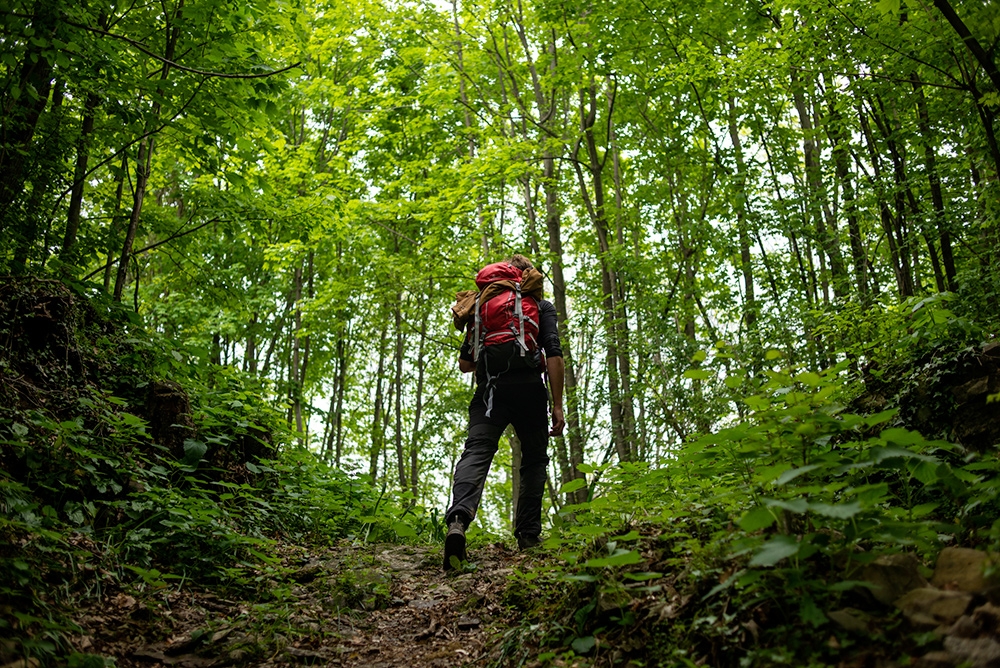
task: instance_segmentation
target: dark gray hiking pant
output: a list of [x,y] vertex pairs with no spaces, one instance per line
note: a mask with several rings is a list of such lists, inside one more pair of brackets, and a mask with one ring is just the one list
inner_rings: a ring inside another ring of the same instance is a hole
[[445,515],[448,520],[456,513],[463,514],[466,524],[475,518],[481,499],[486,479],[502,433],[508,424],[512,425],[521,443],[520,489],[514,526],[515,536],[538,536],[541,531],[541,511],[549,459],[547,455],[548,427],[547,392],[540,378],[537,382],[495,386],[490,417],[486,417],[485,384],[478,385],[469,407],[469,428],[464,450],[456,466],[453,486],[452,505]]

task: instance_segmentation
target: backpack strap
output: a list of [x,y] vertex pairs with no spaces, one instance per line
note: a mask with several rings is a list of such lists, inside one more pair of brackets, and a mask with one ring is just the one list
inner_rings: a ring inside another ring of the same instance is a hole
[[527,348],[525,341],[525,328],[524,324],[525,318],[522,305],[521,283],[519,281],[515,283],[515,314],[518,320],[518,326],[517,339],[520,349],[520,356],[525,357]]
[[473,340],[473,360],[478,363],[483,343],[482,338],[482,326],[480,308],[480,299],[483,293],[478,293],[475,298],[474,317]]

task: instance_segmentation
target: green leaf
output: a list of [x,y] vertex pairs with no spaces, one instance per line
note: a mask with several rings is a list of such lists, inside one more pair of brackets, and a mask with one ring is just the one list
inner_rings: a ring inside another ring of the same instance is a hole
[[190,466],[198,463],[203,458],[207,451],[207,445],[200,441],[192,439],[186,439],[183,444],[184,452],[184,463]]
[[765,354],[765,360],[770,361],[778,359],[784,356],[784,354],[782,351],[775,349],[768,349]]
[[29,431],[27,427],[15,421],[11,426],[14,433],[18,438],[22,438],[26,436]]
[[920,518],[934,511],[940,504],[937,502],[929,502],[931,503],[920,504],[909,510],[913,518]]
[[815,628],[824,624],[828,621],[826,616],[819,608],[815,602],[811,597],[807,596],[801,600],[799,613],[802,620],[808,623]]
[[808,472],[817,469],[821,465],[815,464],[811,464],[786,471],[775,480],[775,485],[783,485]]
[[409,525],[401,521],[397,521],[392,524],[393,531],[401,538],[408,538],[417,537],[417,532]]
[[587,560],[582,566],[592,568],[613,567],[639,563],[643,560],[641,556],[637,551],[633,550],[604,558],[598,558]]
[[819,502],[809,503],[809,510],[817,514],[827,517],[839,519],[849,519],[862,510],[861,501],[853,501],[849,503],[835,504],[830,504]]
[[771,526],[776,520],[775,516],[767,507],[757,506],[745,514],[737,523],[744,531],[751,532],[756,531]]
[[623,542],[632,541],[636,540],[640,538],[640,534],[636,530],[632,530],[627,533],[621,536],[616,536],[612,539],[617,542]]
[[924,437],[918,432],[896,427],[898,428],[889,428],[882,431],[880,436],[884,441],[893,443],[903,446],[922,444],[925,442]]
[[772,499],[767,498],[762,499],[767,507],[775,507],[799,514],[804,513],[808,510],[808,503],[806,499],[802,498],[798,498],[790,500]]
[[656,579],[663,577],[663,573],[653,572],[642,572],[638,573],[622,573],[622,578],[635,581],[646,581]]
[[894,408],[893,408],[864,418],[865,424],[870,427],[883,423],[893,418],[899,410]]
[[795,537],[784,535],[780,535],[774,537],[765,543],[756,553],[749,563],[750,567],[767,567],[775,565],[784,559],[797,554],[799,550],[799,544]]
[[925,461],[917,461],[910,466],[911,472],[914,477],[922,483],[926,485],[935,483],[939,481],[938,470],[938,466],[935,462]]
[[757,471],[757,477],[761,483],[764,483],[772,481],[779,477],[780,475],[791,468],[791,465],[786,462],[782,462],[762,468]]
[[705,380],[712,377],[711,373],[705,370],[699,369],[688,369],[683,373],[683,377],[694,380]]
[[596,525],[582,525],[571,528],[574,533],[592,536],[596,536],[603,535],[608,532],[608,529],[604,527]]
[[733,376],[732,375],[724,377],[724,383],[728,388],[733,389],[738,389],[742,385],[745,380],[745,378],[741,376]]
[[566,494],[582,488],[586,486],[586,480],[583,478],[578,478],[566,482],[560,487],[559,492],[561,494]]
[[588,653],[593,649],[596,644],[596,640],[594,636],[588,636],[584,637],[580,637],[573,640],[571,645],[573,650],[576,654],[583,655]]
[[898,14],[900,10],[900,0],[878,0],[877,5],[879,13],[883,15],[892,14]]
[[822,378],[817,374],[813,372],[804,372],[795,376],[793,379],[801,383],[810,387],[820,387],[823,383]]

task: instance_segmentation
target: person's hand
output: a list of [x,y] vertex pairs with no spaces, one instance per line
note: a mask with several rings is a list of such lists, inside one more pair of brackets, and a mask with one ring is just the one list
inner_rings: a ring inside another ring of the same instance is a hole
[[551,412],[552,422],[552,426],[549,432],[549,436],[561,436],[565,426],[565,422],[563,410],[562,406],[553,406]]

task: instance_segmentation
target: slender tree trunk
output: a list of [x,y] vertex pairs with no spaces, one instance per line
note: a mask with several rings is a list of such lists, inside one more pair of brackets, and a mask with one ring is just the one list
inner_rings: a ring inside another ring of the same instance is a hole
[[373,484],[378,478],[378,461],[383,449],[384,439],[383,406],[384,406],[383,387],[386,359],[386,339],[388,326],[386,322],[382,327],[379,338],[378,353],[378,363],[375,382],[372,420],[371,427],[371,447],[369,453],[369,474]]
[[103,289],[106,294],[111,291],[111,277],[113,272],[115,251],[123,220],[121,208],[124,192],[125,173],[128,168],[128,156],[123,152],[121,167],[116,178],[116,189],[115,204],[111,223],[105,245],[107,257],[103,277]]
[[750,236],[748,231],[747,208],[747,172],[737,118],[735,100],[731,95],[727,100],[729,133],[733,148],[737,170],[736,189],[737,187],[735,208],[737,217],[738,240],[740,252],[740,269],[743,278],[744,296],[743,319],[748,331],[753,332],[756,328],[757,309],[750,248]]
[[[804,90],[804,85],[797,73],[793,73],[791,79],[792,94],[803,135],[802,145],[805,167],[806,201],[807,217],[816,231],[816,237],[822,251],[829,260],[835,296],[842,296],[846,275],[835,230],[831,230],[824,219],[823,204],[826,197],[814,128]],[[826,287],[828,281],[825,270],[819,277],[826,297]],[[827,261],[821,256],[822,264]]]
[[[617,343],[616,348],[618,369],[620,374],[622,391],[623,427],[626,436],[630,461],[638,460],[638,444],[636,438],[636,422],[633,397],[631,360],[632,348],[624,280],[617,271],[612,271],[614,290],[614,320]],[[615,197],[614,215],[613,215],[616,248],[625,248],[624,229],[624,193],[619,152],[615,135],[614,110],[615,93],[613,87],[607,96],[608,132],[608,149],[612,162],[612,180]]]
[[[452,0],[452,8],[455,37],[456,56],[459,78],[459,95],[463,108],[463,123],[467,133],[467,144],[468,158],[470,162],[476,158],[476,145],[473,130],[475,126],[472,121],[467,92],[461,29],[458,12],[458,0]],[[490,222],[485,210],[484,195],[480,192],[477,196],[477,215],[480,225],[483,257],[488,259],[490,250],[490,241],[492,234],[489,223]]]
[[953,256],[951,236],[945,210],[944,199],[937,167],[935,148],[936,141],[932,130],[923,87],[918,75],[914,73],[913,87],[917,97],[917,111],[918,127],[924,150],[924,162],[931,194],[934,216],[934,223],[937,231],[941,249],[946,289],[953,292],[957,289],[956,280],[957,274]]
[[961,38],[970,52],[984,70],[996,90],[1000,90],[1000,71],[993,59],[991,53],[984,48],[954,9],[948,0],[932,0],[934,4]]
[[596,83],[592,81],[588,88],[580,91],[579,108],[582,134],[588,161],[586,165],[591,181],[589,189],[580,162],[574,162],[581,192],[597,236],[603,298],[603,323],[607,339],[605,354],[606,372],[608,380],[612,433],[612,439],[621,462],[631,461],[630,440],[625,428],[624,398],[621,391],[618,361],[618,335],[615,322],[616,315],[615,296],[617,292],[611,258],[603,176],[604,161],[599,157],[594,130],[597,115],[596,92]]
[[302,259],[299,259],[298,263],[294,270],[293,297],[294,304],[293,325],[289,342],[291,351],[289,369],[289,401],[295,422],[295,427],[300,443],[302,443],[303,433],[302,407],[300,379],[301,351],[301,341],[299,335],[302,327],[301,306],[303,287],[303,276]]
[[837,178],[843,192],[843,204],[844,214],[847,220],[852,262],[854,270],[855,285],[861,304],[868,304],[870,300],[867,271],[867,260],[857,212],[856,194],[850,168],[850,152],[842,117],[837,111],[832,98],[829,102],[830,121],[827,126]]
[[402,429],[402,397],[403,375],[404,340],[402,329],[402,304],[403,296],[401,292],[397,292],[394,312],[395,330],[395,343],[394,360],[395,364],[394,419],[394,440],[397,468],[398,481],[400,491],[405,491],[409,486],[409,482],[403,444]]
[[336,467],[340,466],[343,454],[343,419],[342,419],[344,399],[346,391],[346,379],[348,363],[346,341],[346,334],[339,333],[336,345],[336,361],[337,365],[336,382],[334,397],[334,414],[335,418],[334,427],[334,460]]
[[75,244],[80,224],[81,212],[86,175],[89,159],[89,149],[94,127],[96,109],[99,103],[99,97],[93,93],[87,94],[77,149],[77,155],[74,171],[74,179],[70,196],[66,228],[59,256],[65,261],[70,261],[72,249]]
[[896,225],[888,204],[882,191],[884,180],[882,174],[881,157],[874,141],[874,137],[869,124],[866,112],[862,105],[859,109],[859,117],[863,135],[866,141],[873,172],[872,187],[876,194],[880,216],[880,220],[890,253],[890,259],[897,285],[898,294],[902,297],[913,296],[913,291],[909,268],[909,260],[904,249],[899,248],[896,235]]
[[917,274],[914,252],[915,248],[912,241],[908,223],[906,196],[907,182],[904,157],[899,146],[893,137],[890,118],[881,100],[877,97],[875,101],[870,101],[871,116],[882,135],[888,150],[893,168],[894,192],[893,199],[895,214],[892,218],[895,224],[893,228],[895,235],[905,281],[907,285],[907,292],[905,296],[913,296],[916,285],[914,278]]
[[[425,355],[429,314],[429,310],[424,309],[421,324],[416,363],[417,369],[416,395],[414,402],[414,417],[409,446],[409,477],[410,489],[415,503],[419,497],[419,452],[421,443],[420,439],[426,364]],[[432,293],[434,288],[433,279],[429,279],[428,294]]]
[[140,141],[136,163],[136,177],[133,196],[133,206],[121,253],[113,294],[113,301],[120,301],[126,283],[128,264],[139,223],[150,171],[155,142],[155,135],[151,133],[159,122],[161,107],[161,98],[166,88],[165,83],[169,77],[180,30],[173,23],[180,20],[184,5],[184,0],[179,1],[173,17],[165,16],[165,32],[167,36],[160,82],[145,125],[146,136]]
[[[573,349],[567,300],[567,287],[565,278],[558,182],[559,174],[556,168],[556,155],[546,139],[558,129],[556,108],[565,109],[569,106],[558,102],[555,91],[547,98],[542,89],[539,77],[533,62],[529,58],[529,70],[531,74],[538,120],[544,131],[539,138],[544,145],[542,153],[542,186],[550,263],[550,278],[553,288],[553,303],[556,309],[564,359],[565,415],[567,424],[566,437],[555,439],[562,484],[585,476],[578,468],[585,458],[577,391],[578,385],[576,366],[573,360]],[[556,72],[557,48],[554,33],[546,45],[550,73]],[[586,487],[571,493],[570,503],[582,503],[587,497]],[[518,32],[523,47],[528,54],[528,44],[522,22],[517,22]]]

